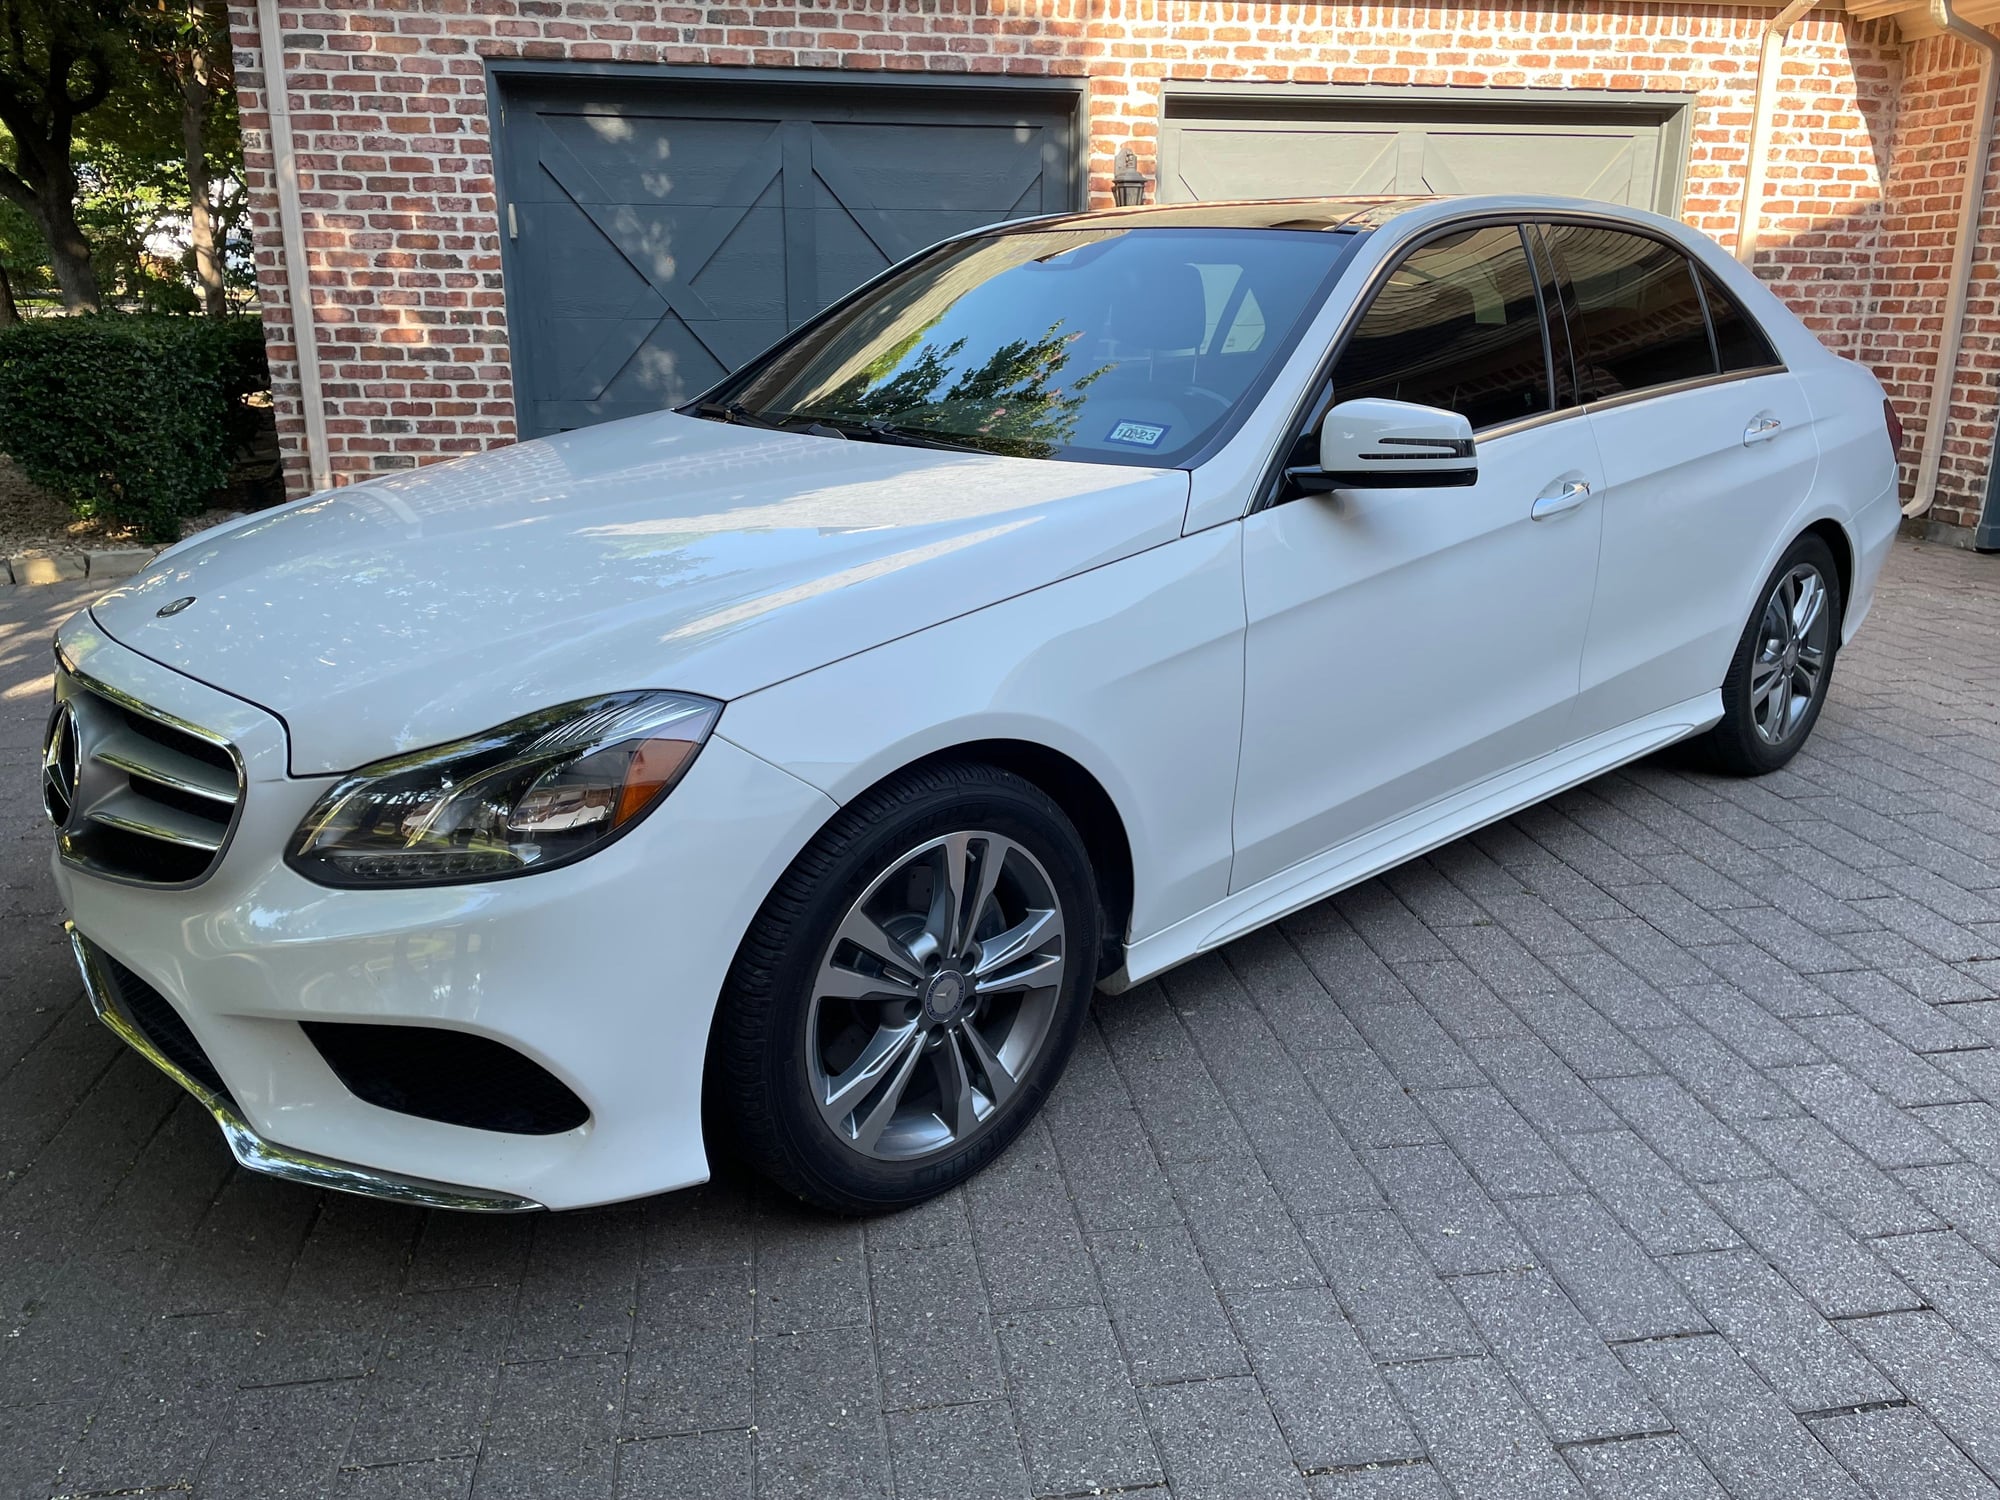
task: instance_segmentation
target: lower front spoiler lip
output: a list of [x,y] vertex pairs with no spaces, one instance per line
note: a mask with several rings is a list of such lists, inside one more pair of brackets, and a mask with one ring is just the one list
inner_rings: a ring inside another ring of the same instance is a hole
[[270,1141],[252,1128],[227,1096],[219,1095],[182,1071],[121,1013],[114,1000],[115,991],[96,954],[71,921],[64,924],[93,1010],[99,1019],[133,1049],[190,1093],[215,1119],[233,1156],[245,1168],[286,1180],[415,1206],[492,1213],[515,1213],[542,1209],[544,1205],[523,1197],[431,1181],[307,1155]]

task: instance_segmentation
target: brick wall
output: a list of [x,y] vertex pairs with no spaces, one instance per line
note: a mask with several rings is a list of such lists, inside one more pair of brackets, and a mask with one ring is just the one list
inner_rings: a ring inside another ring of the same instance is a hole
[[[1942,331],[1941,318],[1959,213],[1963,172],[1978,74],[1976,50],[1955,37],[1940,36],[1914,42],[1906,57],[1894,162],[1885,184],[1875,312],[1863,352],[1906,421],[1905,482],[1913,483],[1922,444]],[[1983,498],[1995,420],[1994,377],[2000,362],[2000,298],[1996,298],[1993,261],[2000,224],[2000,206],[1989,202],[1984,210],[1966,331],[1932,519],[1954,527],[1975,525]]]
[[[1068,75],[1087,78],[1091,201],[1108,204],[1112,152],[1132,139],[1150,172],[1164,80],[1257,80],[1350,85],[1659,90],[1694,95],[1684,213],[1690,222],[1729,241],[1745,162],[1758,45],[1769,9],[1615,3],[1583,9],[1405,8],[1155,0],[817,0],[713,6],[650,0],[280,0],[335,472],[344,481],[507,442],[514,430],[484,63],[495,58]],[[1834,348],[1920,364],[1923,351],[1870,333],[1887,316],[1876,267],[1884,262],[1885,204],[1914,221],[1920,214],[1884,191],[1895,138],[1903,59],[1889,25],[1821,14],[1798,25],[1787,52],[1769,178],[1762,271]],[[289,478],[304,488],[303,444],[253,5],[233,0],[249,186]],[[2000,324],[1988,281],[1984,356]]]

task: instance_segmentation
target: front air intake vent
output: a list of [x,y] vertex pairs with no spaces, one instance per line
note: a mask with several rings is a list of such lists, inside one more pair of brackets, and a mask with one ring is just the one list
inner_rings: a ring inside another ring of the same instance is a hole
[[185,1075],[225,1100],[229,1090],[199,1041],[171,1003],[141,977],[93,944],[94,954],[115,989],[114,1002],[118,1010],[154,1047]]
[[514,1049],[486,1037],[434,1027],[348,1022],[302,1022],[302,1029],[338,1078],[356,1097],[385,1109],[450,1124],[518,1135],[551,1135],[574,1129],[589,1119],[589,1110],[580,1098],[548,1070]]
[[63,858],[96,874],[148,884],[189,885],[204,879],[219,860],[233,828],[244,781],[235,755],[224,743],[66,672],[57,672],[57,703],[44,745],[42,791],[46,811],[58,828]]

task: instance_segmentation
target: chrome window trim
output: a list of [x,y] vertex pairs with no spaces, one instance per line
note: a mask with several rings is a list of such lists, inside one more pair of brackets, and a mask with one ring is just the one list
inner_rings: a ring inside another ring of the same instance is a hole
[[105,971],[94,946],[79,933],[73,921],[64,924],[93,1012],[113,1033],[197,1100],[216,1121],[235,1160],[247,1169],[289,1181],[415,1206],[487,1213],[516,1213],[540,1210],[544,1205],[520,1196],[446,1184],[313,1156],[274,1143],[251,1127],[228,1096],[219,1095],[181,1070],[123,1015],[115,1000],[116,988]]
[[[1372,270],[1350,303],[1330,343],[1328,353],[1307,382],[1254,491],[1244,518],[1282,503],[1280,486],[1287,457],[1303,432],[1302,426],[1321,387],[1331,374],[1361,315],[1382,283],[1411,254],[1433,240],[1470,229],[1504,225],[1582,224],[1635,235],[1667,246],[1699,268],[1703,264],[1694,251],[1651,226],[1636,223],[1615,213],[1566,208],[1560,211],[1494,210],[1456,216],[1413,232]],[[1489,441],[1553,421],[1701,386],[1788,372],[1788,366],[1781,364],[1694,378],[1664,386],[1652,386],[1537,415],[1495,428],[1475,431],[1475,436]],[[1741,311],[1763,333],[1762,326],[1746,307]],[[1561,275],[1561,267],[1550,252],[1552,267]],[[1765,333],[1765,340],[1776,352],[1776,343]]]
[[1574,419],[1588,414],[1588,408],[1576,404],[1482,429],[1475,429],[1475,443],[1494,441],[1561,421]]
[[138,889],[157,891],[183,891],[199,887],[214,876],[231,846],[241,820],[247,793],[247,771],[239,749],[227,738],[142,701],[80,669],[58,645],[55,652],[57,670],[56,696],[60,702],[63,677],[129,712],[219,748],[227,754],[236,773],[237,794],[228,823],[204,871],[193,879],[175,882],[147,880],[103,868],[70,852],[69,841],[61,828],[56,829],[57,852],[65,865],[94,879]]
[[1695,390],[1788,372],[1788,367],[1779,364],[1732,372],[1690,378],[1665,384],[1649,386],[1603,398],[1585,405],[1581,409],[1589,413],[1614,409],[1638,402]]

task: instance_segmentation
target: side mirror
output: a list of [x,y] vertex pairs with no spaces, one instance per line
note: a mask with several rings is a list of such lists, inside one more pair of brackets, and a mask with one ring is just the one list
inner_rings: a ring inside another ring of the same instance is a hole
[[1319,467],[1291,469],[1287,475],[1301,490],[1328,492],[1340,489],[1467,487],[1477,482],[1477,464],[1472,426],[1465,416],[1433,407],[1381,398],[1361,398],[1336,404],[1326,413],[1319,432]]

